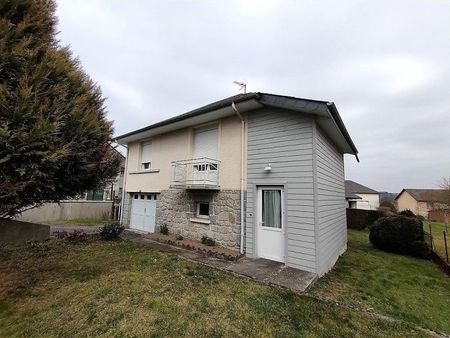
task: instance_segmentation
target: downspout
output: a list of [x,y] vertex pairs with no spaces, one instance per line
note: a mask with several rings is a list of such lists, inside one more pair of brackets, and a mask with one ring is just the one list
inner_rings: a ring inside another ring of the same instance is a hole
[[121,208],[120,211],[120,224],[123,224],[124,203],[125,201],[125,190],[128,165],[129,150],[128,146],[123,145],[127,150],[127,152],[125,162],[125,167],[123,180],[122,185]]
[[244,186],[245,164],[244,166],[245,158],[245,153],[244,155],[245,147],[245,141],[244,143],[245,135],[245,121],[241,114],[238,110],[234,102],[232,102],[231,106],[241,121],[241,174],[240,187],[241,191],[240,196],[240,253],[244,255]]

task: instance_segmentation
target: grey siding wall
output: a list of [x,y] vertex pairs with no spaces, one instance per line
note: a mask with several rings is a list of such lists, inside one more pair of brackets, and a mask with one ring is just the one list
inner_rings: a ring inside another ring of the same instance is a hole
[[[266,108],[248,114],[247,185],[246,237],[246,253],[250,256],[256,255],[255,246],[256,189],[256,185],[281,184],[285,185],[285,223],[287,234],[287,256],[286,265],[308,271],[316,272],[316,260],[314,208],[313,161],[313,137],[314,121],[309,117],[300,113]],[[267,163],[271,163],[273,170],[269,173],[265,173],[263,169]]]
[[315,156],[314,164],[316,176],[317,226],[317,253],[318,261],[317,274],[322,275],[325,273],[333,266],[339,255],[345,251],[347,242],[345,198],[344,177],[344,163],[343,156],[329,141],[319,128],[315,128]]

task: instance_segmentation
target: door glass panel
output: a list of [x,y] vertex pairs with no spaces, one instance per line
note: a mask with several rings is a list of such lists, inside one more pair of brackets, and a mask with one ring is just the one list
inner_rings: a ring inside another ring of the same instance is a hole
[[262,190],[262,226],[266,227],[277,228],[282,229],[281,200],[281,190]]

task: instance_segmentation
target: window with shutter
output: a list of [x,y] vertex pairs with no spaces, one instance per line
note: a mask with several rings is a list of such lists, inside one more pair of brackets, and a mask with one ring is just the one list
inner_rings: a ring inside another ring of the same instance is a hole
[[152,143],[150,142],[143,142],[141,146],[141,168],[142,170],[146,170],[151,168],[152,156]]
[[218,158],[217,154],[218,142],[218,129],[215,125],[214,127],[204,128],[196,130],[194,140],[194,158],[202,158],[204,157],[214,159]]

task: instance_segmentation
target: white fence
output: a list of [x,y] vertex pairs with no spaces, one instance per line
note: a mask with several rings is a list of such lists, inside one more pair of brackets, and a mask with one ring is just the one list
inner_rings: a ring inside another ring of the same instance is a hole
[[68,220],[84,218],[109,219],[111,218],[112,206],[112,201],[88,201],[81,200],[77,201],[62,201],[59,203],[47,203],[38,208],[31,209],[24,212],[18,217],[15,219],[22,221],[35,222],[39,222],[61,220]]

